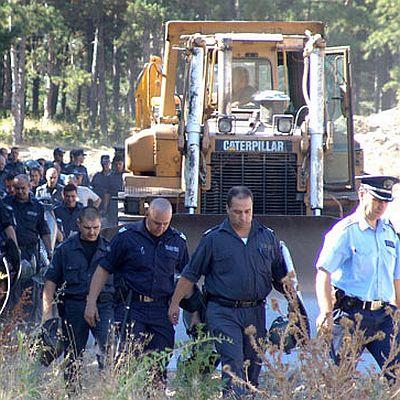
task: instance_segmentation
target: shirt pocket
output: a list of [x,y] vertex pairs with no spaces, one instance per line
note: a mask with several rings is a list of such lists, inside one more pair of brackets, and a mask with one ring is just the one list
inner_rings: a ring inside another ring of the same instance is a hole
[[257,249],[257,253],[258,257],[261,257],[261,262],[257,262],[257,259],[255,264],[260,273],[267,276],[267,277],[271,277],[272,263],[274,255],[273,249],[271,245],[266,247],[260,247]]
[[231,271],[233,263],[233,254],[227,250],[221,250],[223,251],[218,251],[214,256],[214,262],[213,267],[214,265],[215,270],[221,273],[225,273]]
[[65,280],[67,284],[78,284],[82,281],[81,278],[80,267],[76,265],[67,265],[65,269],[64,276],[65,274]]
[[395,248],[385,245],[385,249],[382,253],[383,261],[386,268],[388,272],[393,278],[394,280],[394,273],[396,262],[397,255],[396,250]]
[[358,280],[364,280],[366,277],[375,275],[375,267],[377,264],[377,260],[376,251],[372,249],[366,249],[360,246],[352,246],[351,250],[352,254],[352,258],[351,271],[354,278]]
[[179,257],[179,252],[164,250],[160,252],[158,259],[159,267],[161,271],[165,274],[169,275],[173,275],[175,272],[176,266],[178,265]]

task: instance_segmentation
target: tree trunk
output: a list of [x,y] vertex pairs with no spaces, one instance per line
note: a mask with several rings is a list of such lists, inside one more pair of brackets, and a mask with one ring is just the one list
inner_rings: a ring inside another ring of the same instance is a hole
[[2,108],[6,110],[10,110],[11,108],[12,90],[12,78],[11,69],[10,52],[5,52],[3,60],[3,89]]
[[89,130],[91,134],[94,129],[96,124],[97,108],[97,87],[98,65],[98,54],[99,34],[99,30],[96,26],[94,41],[93,42],[93,52],[91,70],[91,77],[92,75],[91,83],[91,87],[89,93]]
[[11,107],[13,130],[12,134],[13,138],[13,144],[21,144],[23,140],[23,134],[25,111],[25,61],[26,39],[25,37],[21,37],[11,47],[11,60],[12,82],[12,96]]
[[108,124],[107,105],[106,82],[105,64],[104,43],[104,20],[102,17],[99,22],[99,32],[98,55],[98,80],[99,84],[98,89],[99,111],[100,129],[103,140],[105,138],[107,145],[109,141],[108,132]]
[[46,93],[44,101],[44,119],[47,120],[51,119],[54,115],[53,110],[54,110],[54,106],[55,86],[52,82],[52,77],[54,73],[55,64],[56,60],[56,55],[53,46],[53,38],[49,36],[48,45],[48,54],[45,79],[45,91]]
[[113,71],[113,107],[114,127],[114,131],[112,137],[113,141],[117,143],[119,142],[121,138],[120,131],[121,127],[120,120],[120,90],[121,68],[121,55],[120,48],[114,44],[113,49],[113,68],[112,73]]
[[62,85],[61,100],[61,105],[62,115],[64,119],[67,117],[66,97],[66,85],[65,80]]
[[40,77],[36,77],[33,79],[32,86],[32,113],[34,117],[38,117],[39,115],[39,101],[40,81]]
[[82,90],[82,85],[79,85],[78,89],[77,90],[77,96],[76,103],[75,114],[78,115],[79,115],[81,108]]
[[127,96],[127,111],[132,118],[135,118],[135,101],[134,94],[135,90],[136,72],[136,60],[132,58],[130,61],[129,66],[128,76],[129,78],[129,88]]

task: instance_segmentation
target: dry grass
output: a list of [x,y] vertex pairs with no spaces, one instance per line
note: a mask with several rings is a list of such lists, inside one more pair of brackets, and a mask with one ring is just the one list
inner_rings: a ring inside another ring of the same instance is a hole
[[[348,320],[344,320],[345,336],[344,345],[340,354],[341,362],[335,366],[329,355],[330,346],[329,338],[325,336],[308,339],[306,326],[301,319],[299,312],[295,309],[289,316],[290,323],[286,332],[295,336],[300,345],[289,362],[284,352],[284,337],[278,347],[265,340],[256,341],[251,326],[247,331],[262,362],[264,370],[259,388],[254,387],[248,382],[232,377],[238,383],[247,387],[254,399],[277,399],[281,400],[314,399],[328,400],[369,399],[386,400],[400,398],[400,381],[390,386],[383,375],[398,376],[398,371],[387,366],[400,350],[400,345],[393,338],[392,350],[382,371],[371,369],[358,370],[357,365],[359,358],[359,350],[366,345],[368,341],[381,337],[383,333],[379,333],[373,338],[366,339],[360,329],[360,319],[354,324]],[[209,363],[213,341],[221,340],[202,335],[197,341],[178,344],[177,350],[185,361],[195,352],[196,357],[189,362],[179,363],[177,370],[169,374],[168,392],[158,384],[156,378],[159,367],[165,368],[173,352],[153,353],[145,353],[140,344],[128,341],[130,347],[124,351],[122,356],[115,357],[115,345],[111,347],[105,369],[100,374],[91,354],[86,353],[82,361],[81,376],[83,387],[82,392],[74,398],[85,400],[113,399],[117,400],[144,399],[164,400],[172,398],[178,400],[210,400],[219,398],[222,385],[213,368]],[[37,360],[37,345],[33,334],[25,334],[15,328],[21,318],[18,314],[22,310],[17,308],[9,323],[5,324],[0,331],[0,400],[31,399],[53,400],[66,398],[67,394],[62,376],[64,365],[62,357],[47,368],[40,366]],[[395,322],[395,336],[400,326],[400,312],[390,311]],[[295,297],[289,294],[295,302]]]

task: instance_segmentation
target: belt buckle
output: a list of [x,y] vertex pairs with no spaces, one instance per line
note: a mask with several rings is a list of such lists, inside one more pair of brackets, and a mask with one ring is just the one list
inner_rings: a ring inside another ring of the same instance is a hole
[[376,311],[381,309],[382,307],[382,302],[381,300],[377,300],[375,301],[371,301],[371,305],[370,310],[372,311]]
[[146,303],[150,302],[153,302],[153,298],[149,297],[144,295],[143,298],[143,302],[148,302]]

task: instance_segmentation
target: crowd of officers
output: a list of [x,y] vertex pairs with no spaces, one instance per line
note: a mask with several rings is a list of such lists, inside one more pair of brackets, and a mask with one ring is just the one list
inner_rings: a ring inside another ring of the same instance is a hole
[[[49,256],[51,262],[44,276],[42,321],[46,321],[55,316],[55,298],[62,325],[66,361],[65,380],[71,393],[79,390],[80,380],[79,365],[91,331],[100,349],[98,360],[100,368],[104,366],[104,358],[110,340],[108,336],[111,324],[118,329],[118,353],[125,354],[136,348],[132,343],[140,342],[144,351],[161,351],[174,348],[174,327],[179,321],[180,307],[191,302],[198,292],[197,282],[204,276],[203,301],[199,302],[207,307],[203,316],[197,303],[190,306],[191,316],[190,327],[203,321],[212,335],[229,339],[216,342],[226,387],[223,396],[238,399],[247,395],[246,387],[237,383],[224,367],[229,366],[231,373],[257,387],[262,363],[245,330],[254,325],[256,339],[266,338],[265,301],[273,287],[283,292],[282,282],[288,272],[281,245],[273,231],[253,218],[253,194],[246,186],[234,186],[227,194],[226,217],[223,222],[204,233],[194,254],[189,258],[185,234],[171,227],[172,205],[166,198],[155,198],[150,204],[145,219],[120,227],[110,243],[100,235],[102,224],[101,211],[92,205],[80,208],[76,214],[76,227],[64,228],[69,233]],[[317,322],[319,331],[333,328],[335,348],[334,361],[341,362],[337,357],[340,340],[340,320],[345,316],[355,320],[355,312],[361,312],[366,319],[366,335],[372,337],[379,328],[389,336],[395,331],[391,315],[384,313],[384,307],[400,305],[400,244],[391,224],[381,218],[387,203],[392,200],[392,185],[398,181],[391,177],[371,177],[361,181],[360,204],[355,213],[333,228],[328,234],[317,264],[317,296],[321,312]],[[19,174],[14,180],[15,193],[5,203],[12,208],[17,220],[17,239],[23,253],[30,242],[25,229],[18,228],[19,207],[27,200],[34,233],[41,236],[47,248],[49,231],[43,221],[43,211],[29,190],[29,182]],[[370,350],[381,366],[390,350],[388,341],[369,341]],[[76,204],[76,198],[67,196],[74,184],[68,184],[62,189],[65,214],[70,204]],[[105,156],[101,161],[105,168],[91,180],[94,188],[103,181],[109,160]],[[161,365],[153,383],[163,386],[166,381],[166,371]],[[332,302],[332,288],[341,293],[339,302]],[[84,172],[82,162],[74,165]],[[392,360],[393,366],[400,360],[398,356]],[[52,171],[48,178],[56,181]],[[55,160],[61,166],[63,160]]]

